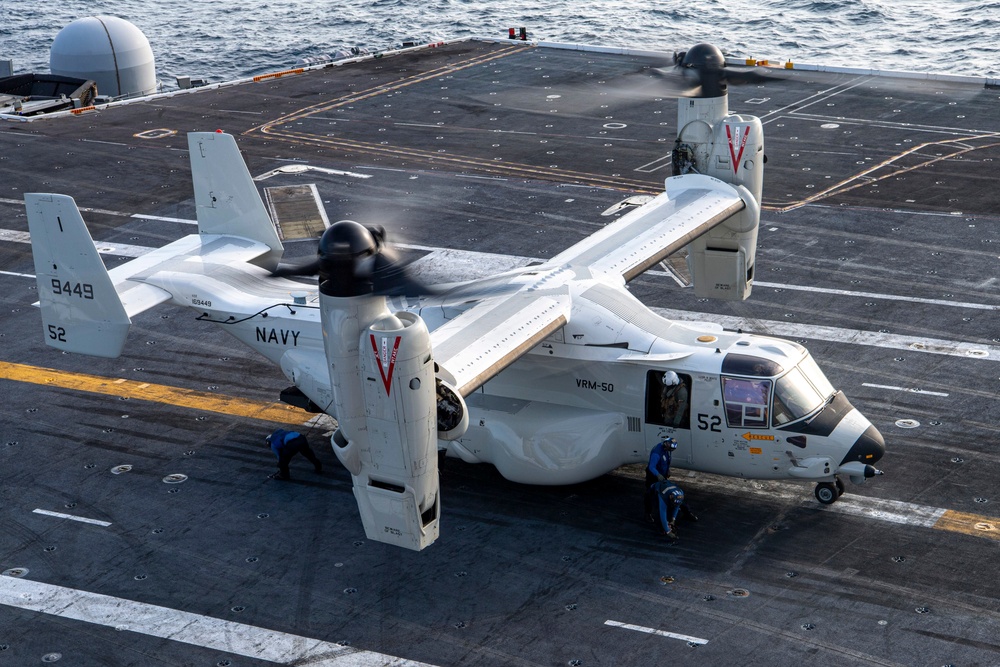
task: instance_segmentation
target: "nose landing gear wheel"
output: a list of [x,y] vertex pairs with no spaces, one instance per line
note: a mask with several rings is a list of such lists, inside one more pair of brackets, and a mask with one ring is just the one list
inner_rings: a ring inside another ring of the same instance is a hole
[[815,490],[815,498],[822,504],[829,505],[835,502],[839,497],[838,488],[834,483],[828,482],[818,483]]

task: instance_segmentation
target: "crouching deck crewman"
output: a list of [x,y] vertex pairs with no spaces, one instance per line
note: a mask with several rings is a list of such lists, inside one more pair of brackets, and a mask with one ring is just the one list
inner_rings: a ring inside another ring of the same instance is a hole
[[301,453],[313,464],[316,473],[322,473],[322,464],[311,448],[306,437],[295,431],[286,431],[282,429],[277,429],[265,439],[266,444],[272,449],[278,460],[279,471],[269,476],[269,478],[281,480],[290,480],[289,465],[290,461],[296,454]]

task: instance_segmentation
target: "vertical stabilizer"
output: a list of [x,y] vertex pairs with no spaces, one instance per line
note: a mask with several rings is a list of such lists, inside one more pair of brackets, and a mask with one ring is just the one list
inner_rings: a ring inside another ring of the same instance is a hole
[[24,194],[32,246],[44,334],[47,345],[63,350],[105,357],[116,357],[120,355],[130,327],[130,320],[73,198],[66,195]]
[[271,251],[252,262],[268,270],[275,270],[283,253],[283,246],[232,135],[217,132],[213,133],[189,133],[188,140],[199,230],[200,234],[218,234],[245,237],[262,243],[270,247]]

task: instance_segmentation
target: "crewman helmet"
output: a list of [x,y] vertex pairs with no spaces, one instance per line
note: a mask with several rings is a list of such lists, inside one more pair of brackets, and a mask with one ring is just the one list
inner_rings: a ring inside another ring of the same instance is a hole
[[678,445],[677,441],[671,437],[667,437],[663,442],[665,447],[672,451],[676,449]]
[[680,384],[680,380],[676,372],[672,371],[668,371],[663,374],[662,382],[666,386],[672,386]]

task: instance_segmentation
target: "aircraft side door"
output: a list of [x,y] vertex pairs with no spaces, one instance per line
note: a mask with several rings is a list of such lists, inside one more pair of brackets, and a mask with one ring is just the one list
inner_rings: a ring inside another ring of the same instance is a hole
[[645,442],[648,452],[659,442],[667,436],[673,437],[679,444],[671,459],[676,464],[685,468],[693,463],[691,429],[691,402],[692,379],[689,374],[676,372],[682,383],[671,387],[664,386],[663,377],[665,370],[656,369],[646,371],[644,431]]

